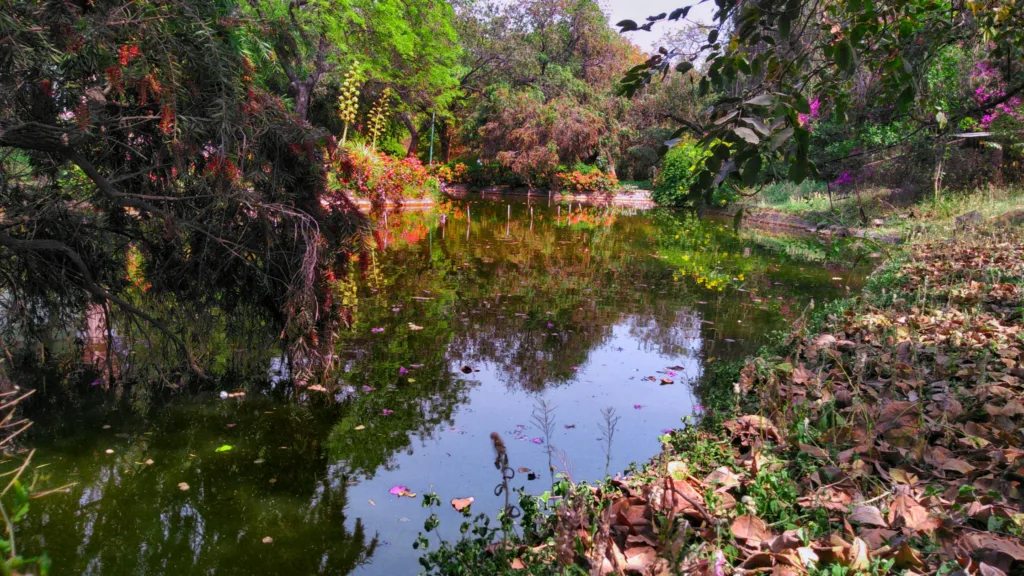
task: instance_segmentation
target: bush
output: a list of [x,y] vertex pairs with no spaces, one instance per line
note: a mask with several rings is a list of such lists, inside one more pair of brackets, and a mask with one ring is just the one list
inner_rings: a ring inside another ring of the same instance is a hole
[[589,169],[586,173],[577,169],[557,172],[554,177],[554,185],[558,190],[576,193],[611,193],[618,189],[618,179],[613,175],[602,172],[596,168],[584,165],[584,169]]
[[708,156],[707,151],[700,147],[694,142],[681,142],[667,152],[662,161],[661,167],[654,180],[653,200],[659,204],[673,206],[683,206],[690,203],[688,198],[691,186],[696,180],[695,168]]
[[435,164],[431,171],[438,180],[442,183],[448,184],[459,183],[466,183],[469,178],[469,169],[467,165],[461,162],[450,162],[446,164]]
[[416,157],[411,156],[400,159],[381,153],[361,144],[349,144],[340,154],[333,176],[332,188],[348,192],[354,197],[393,201],[422,198],[428,194],[439,194],[439,182]]

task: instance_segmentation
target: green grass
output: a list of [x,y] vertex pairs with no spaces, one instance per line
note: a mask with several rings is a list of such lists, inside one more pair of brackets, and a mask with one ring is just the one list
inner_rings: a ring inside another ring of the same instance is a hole
[[905,232],[947,234],[954,228],[957,217],[971,211],[978,211],[987,219],[1017,209],[1024,208],[1024,188],[994,188],[969,191],[950,191],[942,193],[937,197],[927,195],[912,205],[896,206],[890,202],[892,191],[886,188],[864,188],[857,194],[837,197],[834,192],[831,202],[824,182],[806,181],[798,185],[788,182],[776,183],[764,188],[749,203],[750,208],[768,209],[801,217],[814,222],[856,227],[869,226],[872,220],[879,219],[884,221],[883,230]]
[[619,181],[620,189],[627,190],[635,189],[646,190],[653,190],[653,182],[649,178],[648,180],[636,181],[627,180]]

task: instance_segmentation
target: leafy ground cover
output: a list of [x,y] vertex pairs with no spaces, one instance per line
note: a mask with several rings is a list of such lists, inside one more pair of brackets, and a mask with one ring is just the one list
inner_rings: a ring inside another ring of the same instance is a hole
[[939,227],[941,232],[948,233],[956,217],[975,210],[986,218],[1001,214],[1019,206],[1024,190],[1017,188],[992,188],[972,193],[945,191],[937,197],[932,196],[910,205],[900,199],[900,193],[887,188],[866,188],[857,193],[848,191],[843,193],[834,192],[831,201],[824,183],[808,182],[798,185],[784,183],[767,186],[755,197],[743,203],[745,210],[752,214],[760,212],[777,212],[802,218],[817,224],[857,227],[870,226],[879,227],[886,231],[906,232],[914,228]]
[[[767,573],[800,575],[891,574],[1015,574],[1024,567],[1024,500],[1020,490],[1024,453],[1022,385],[1024,381],[1024,235],[1019,229],[990,224],[983,230],[948,238],[921,239],[901,257],[878,269],[862,296],[805,311],[790,334],[741,366],[712,362],[700,390],[705,412],[693,423],[663,436],[664,452],[637,472],[593,487],[564,480],[538,499],[521,499],[521,536],[509,535],[511,520],[503,513],[499,527],[474,532],[480,543],[489,542],[487,559],[497,572],[522,573],[699,574]],[[471,546],[465,541],[425,556],[424,567],[445,574]]]

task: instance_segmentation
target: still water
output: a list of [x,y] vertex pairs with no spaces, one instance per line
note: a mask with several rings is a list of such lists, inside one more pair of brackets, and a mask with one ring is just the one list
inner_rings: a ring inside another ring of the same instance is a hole
[[[449,203],[430,213],[391,214],[379,234],[373,259],[350,275],[355,299],[351,328],[341,333],[337,353],[344,370],[331,392],[285,383],[274,350],[250,350],[266,377],[220,387],[247,395],[222,399],[218,388],[201,394],[164,394],[143,408],[114,408],[102,390],[64,407],[31,415],[37,422],[25,444],[38,450],[32,462],[48,485],[76,482],[69,492],[36,500],[18,534],[25,552],[47,551],[55,574],[416,574],[418,553],[410,547],[429,512],[420,506],[420,494],[435,491],[443,501],[473,496],[475,513],[499,510],[490,432],[504,436],[513,468],[527,468],[512,483],[538,494],[551,486],[547,445],[554,447],[556,468],[580,481],[613,475],[657,453],[660,431],[679,426],[681,417],[703,410],[690,387],[707,364],[753,352],[774,332],[789,325],[813,298],[818,302],[856,291],[862,276],[841,266],[794,260],[735,234],[730,223],[697,220],[675,212],[476,200]],[[441,512],[441,534],[456,537],[460,518],[447,504]],[[546,402],[555,424],[550,438],[531,416]],[[619,417],[610,447],[602,431],[603,409]],[[414,498],[392,495],[399,485],[418,495]]]

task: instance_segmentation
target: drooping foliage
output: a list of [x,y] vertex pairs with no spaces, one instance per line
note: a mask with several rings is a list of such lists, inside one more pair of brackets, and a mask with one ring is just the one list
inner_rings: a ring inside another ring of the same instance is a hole
[[[315,361],[321,341],[329,341],[337,322],[325,277],[356,239],[361,219],[347,203],[321,204],[327,180],[323,165],[333,150],[329,136],[302,123],[282,100],[259,85],[253,59],[241,47],[250,43],[234,9],[208,2],[134,3],[110,0],[79,4],[4,0],[0,20],[0,148],[0,203],[3,207],[0,259],[7,326],[22,338],[63,320],[73,327],[89,302],[110,304],[111,314],[140,319],[163,332],[189,358],[192,370],[201,371],[186,342],[145,306],[145,295],[174,299],[187,311],[191,305],[255,311],[289,343],[294,358]],[[125,275],[128,264],[144,273],[147,283],[139,289]]]

